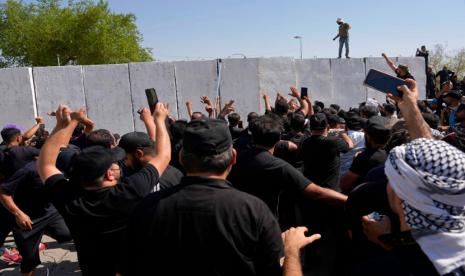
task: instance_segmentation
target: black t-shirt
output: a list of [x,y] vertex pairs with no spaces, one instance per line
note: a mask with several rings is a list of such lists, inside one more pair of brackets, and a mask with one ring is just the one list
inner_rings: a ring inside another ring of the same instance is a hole
[[256,196],[264,201],[275,215],[277,215],[278,204],[281,191],[288,190],[299,192],[303,191],[311,181],[306,178],[301,172],[285,161],[274,156],[264,149],[253,148],[239,152],[236,165],[234,166],[228,178],[234,186],[238,189]]
[[32,161],[12,175],[9,179],[0,186],[0,190],[7,195],[12,196],[16,205],[33,220],[42,218],[56,213],[56,210],[50,202],[49,196],[37,172],[36,165],[36,161]]
[[233,147],[238,151],[240,151],[251,148],[253,143],[251,133],[249,133],[249,129],[247,128],[245,129],[244,129],[239,137],[236,141],[234,141]]
[[182,149],[182,140],[179,141],[175,143],[172,140],[171,147],[171,156],[170,165],[176,168],[182,172],[183,173],[185,173],[184,169],[179,160],[179,154]]
[[355,157],[353,162],[349,170],[353,173],[359,176],[358,184],[364,182],[365,177],[370,170],[376,167],[378,167],[384,164],[387,158],[386,152],[382,149],[373,149],[367,147],[364,151]]
[[229,126],[229,128],[233,141],[235,141],[239,138],[242,133],[243,129],[237,127],[233,127]]
[[125,275],[200,275],[204,276],[215,275],[282,275],[279,263],[283,248],[280,231],[277,222],[265,204],[255,197],[237,190],[227,181],[202,177],[184,177],[180,185],[147,196],[136,209],[128,225],[128,246],[126,260],[131,267]]
[[443,70],[445,69],[438,71],[435,77],[439,76],[440,78],[440,83],[441,85],[445,82],[449,80],[454,74],[453,72],[449,70]]
[[28,146],[12,146],[14,147],[7,148],[3,150],[2,155],[0,159],[0,169],[6,180],[14,174],[18,170],[25,166],[28,163],[36,159],[40,152],[40,150],[36,148]]
[[127,221],[137,204],[147,195],[153,191],[155,186],[159,181],[159,174],[156,168],[149,164],[133,175],[126,177],[117,185],[97,190],[85,190],[77,183],[68,180],[61,174],[54,175],[47,179],[45,184],[51,193],[53,203],[65,220],[74,239],[81,268],[83,271],[101,275],[115,272],[120,261],[119,256],[122,239],[125,235]]
[[160,183],[160,190],[166,189],[179,184],[180,183],[183,176],[184,176],[182,172],[178,169],[172,166],[168,166],[165,170],[160,178],[159,185]]
[[[153,191],[158,191],[164,189],[174,186],[180,183],[181,180],[184,175],[180,170],[175,167],[168,165],[167,167],[161,176],[158,183],[154,187]],[[117,162],[121,169],[123,178],[128,177],[132,175],[138,171],[129,167],[125,164],[123,160]]]
[[339,191],[339,187],[340,153],[348,152],[348,145],[344,140],[338,137],[326,137],[319,135],[313,135],[305,140],[302,145],[302,154],[304,162],[304,175],[317,185]]
[[282,149],[275,148],[274,155],[286,161],[296,168],[301,170],[303,166],[303,159],[301,153],[300,155],[300,151],[303,141],[310,136],[304,133],[298,133],[290,132],[282,136],[282,141],[289,141],[295,144],[299,148],[294,151],[289,151],[288,148]]

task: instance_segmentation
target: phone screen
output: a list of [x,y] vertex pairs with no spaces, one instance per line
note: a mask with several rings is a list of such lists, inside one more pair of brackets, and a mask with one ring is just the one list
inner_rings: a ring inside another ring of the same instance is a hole
[[399,86],[405,84],[404,80],[387,74],[376,70],[371,69],[368,74],[364,82],[365,85],[370,87],[383,93],[390,93],[395,96],[401,97],[401,92],[396,88]]
[[149,105],[152,115],[155,110],[156,104],[158,103],[158,99],[156,91],[154,88],[149,88],[145,90],[146,95],[148,103],[148,104]]
[[308,97],[308,88],[306,87],[301,87],[301,99],[305,98],[303,97]]

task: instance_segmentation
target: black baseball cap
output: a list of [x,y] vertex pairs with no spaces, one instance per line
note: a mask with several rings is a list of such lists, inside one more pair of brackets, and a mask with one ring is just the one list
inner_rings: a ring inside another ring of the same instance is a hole
[[328,125],[328,121],[326,115],[323,113],[316,113],[310,117],[310,126],[311,130],[322,130],[326,129]]
[[220,154],[231,148],[232,144],[232,138],[227,124],[224,120],[206,118],[201,120],[194,120],[188,123],[184,133],[183,142],[183,150],[190,153],[200,156],[208,156]]
[[72,161],[71,172],[71,178],[78,181],[87,182],[92,181],[104,175],[106,171],[110,168],[112,164],[124,159],[125,157],[125,152],[122,148],[116,147],[112,149],[109,149],[102,146],[93,146],[86,148],[80,153],[75,155]]
[[442,98],[450,97],[454,99],[460,100],[462,98],[462,94],[461,91],[456,90],[452,90],[454,91],[451,91],[443,95],[442,94]]
[[134,131],[136,132],[131,132],[126,134],[122,136],[119,142],[118,146],[125,150],[123,151],[129,152],[133,151],[139,148],[153,147],[154,143],[150,138],[148,134],[144,132],[140,132]]
[[337,115],[333,115],[335,114],[328,116],[327,119],[329,124],[345,124],[346,122],[343,118]]
[[347,120],[346,125],[349,130],[361,130],[364,126],[365,124],[364,119],[357,115],[351,115]]
[[379,116],[373,116],[367,121],[364,129],[366,133],[370,135],[370,136],[381,137],[385,137],[387,138],[390,134],[390,129],[386,128],[385,125],[385,120],[383,117]]

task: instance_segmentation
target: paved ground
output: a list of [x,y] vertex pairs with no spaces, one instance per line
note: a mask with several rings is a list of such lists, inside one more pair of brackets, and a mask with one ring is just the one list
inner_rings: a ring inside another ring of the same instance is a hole
[[[36,276],[44,276],[48,275],[55,276],[76,276],[81,275],[78,264],[76,252],[72,243],[59,244],[54,240],[47,236],[44,236],[43,241],[47,246],[46,250],[42,251],[40,257],[42,262],[37,271]],[[19,266],[11,266],[5,267],[5,263],[0,263],[0,276],[10,276],[21,275],[20,272]],[[12,244],[13,240],[11,236],[7,240],[6,245]]]

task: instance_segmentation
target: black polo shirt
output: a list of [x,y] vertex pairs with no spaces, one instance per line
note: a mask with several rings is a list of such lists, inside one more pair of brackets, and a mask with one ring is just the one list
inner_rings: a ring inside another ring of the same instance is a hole
[[204,276],[215,275],[281,275],[279,260],[282,255],[283,246],[279,227],[272,214],[264,203],[255,197],[239,191],[232,187],[230,183],[224,180],[201,177],[184,177],[180,185],[147,196],[136,209],[128,225],[128,246],[126,259],[131,268],[125,275],[200,275]]
[[266,150],[254,147],[250,149],[239,152],[236,165],[234,166],[228,178],[234,186],[238,189],[256,196],[264,201],[269,207],[272,212],[277,216],[279,197],[280,193],[285,190],[301,193],[311,182],[304,175],[290,164],[283,160],[274,156]]
[[131,176],[125,178],[117,185],[96,190],[84,190],[78,183],[70,182],[61,174],[54,175],[47,179],[45,184],[50,191],[53,203],[63,217],[70,231],[75,243],[81,268],[86,273],[90,275],[103,275],[114,274],[119,269],[121,244],[124,237],[128,218],[138,203],[147,195],[152,192],[155,186],[159,181],[159,174],[156,168],[150,164]]
[[367,147],[364,151],[355,157],[351,166],[349,170],[353,173],[359,175],[359,179],[357,182],[357,184],[363,183],[365,181],[365,177],[369,171],[384,164],[387,158],[387,155],[384,149],[375,149]]
[[313,135],[305,140],[302,145],[301,153],[304,161],[304,175],[313,182],[323,187],[330,188],[334,190],[339,190],[340,154],[348,151],[348,145],[344,140],[338,137],[326,137],[319,135]]

